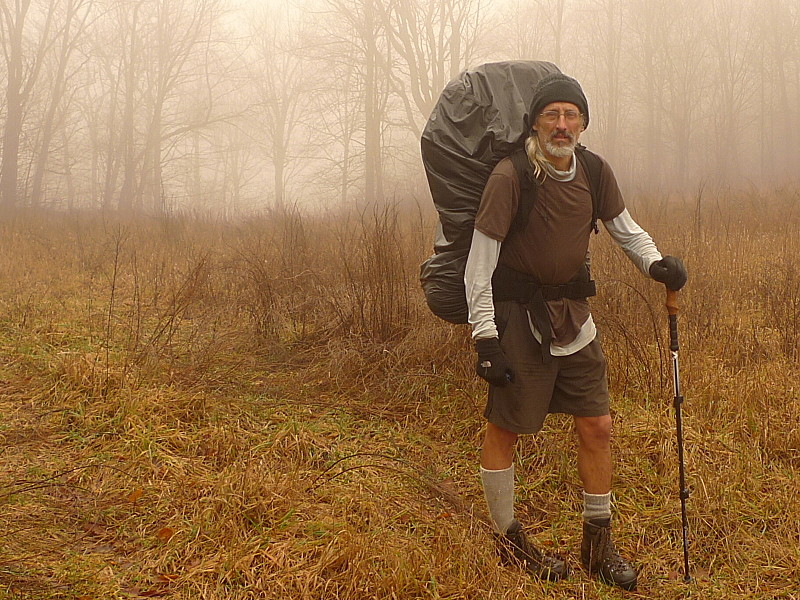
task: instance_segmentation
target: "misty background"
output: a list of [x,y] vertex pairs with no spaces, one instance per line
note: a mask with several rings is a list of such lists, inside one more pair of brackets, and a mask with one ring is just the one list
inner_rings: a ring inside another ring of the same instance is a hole
[[795,0],[339,0],[248,2],[242,0],[0,0],[0,130],[0,206],[3,211],[26,207],[95,208],[151,213],[190,211],[232,216],[296,207],[315,209],[384,201],[426,203],[429,196],[419,154],[419,135],[443,86],[465,68],[496,60],[530,59],[551,61],[581,82],[589,99],[591,122],[581,141],[610,160],[629,202],[639,198],[695,197],[709,191],[756,193],[797,188],[800,147],[800,4]]

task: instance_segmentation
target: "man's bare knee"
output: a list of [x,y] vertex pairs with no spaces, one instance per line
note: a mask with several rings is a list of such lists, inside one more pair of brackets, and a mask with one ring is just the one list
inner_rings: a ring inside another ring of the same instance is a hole
[[598,417],[575,417],[576,430],[580,443],[586,447],[594,449],[602,449],[608,447],[610,443],[612,427],[612,421],[610,415],[606,415]]
[[491,423],[487,423],[482,449],[481,460],[482,466],[487,469],[504,469],[511,465],[518,434],[499,427]]

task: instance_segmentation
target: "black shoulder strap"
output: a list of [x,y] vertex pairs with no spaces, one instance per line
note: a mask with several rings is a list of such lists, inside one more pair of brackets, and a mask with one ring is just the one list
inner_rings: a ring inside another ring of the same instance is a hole
[[602,163],[599,156],[590,151],[580,144],[576,145],[576,155],[587,173],[592,201],[592,228],[595,233],[599,233],[599,228],[597,222],[599,215],[599,198]]
[[509,233],[518,232],[524,229],[527,224],[532,209],[536,199],[538,183],[534,179],[533,171],[530,164],[527,154],[523,148],[519,148],[512,153],[510,157],[519,179],[520,187],[520,198],[517,212],[513,220],[509,229]]
[[[509,233],[521,231],[526,226],[537,196],[537,190],[539,183],[535,180],[531,166],[525,150],[521,148],[514,151],[510,157],[520,182],[520,189],[521,193],[518,209],[509,229]],[[579,161],[587,173],[592,203],[592,217],[591,226],[594,233],[599,233],[599,227],[597,223],[599,216],[599,198],[602,163],[600,157],[579,143],[575,153]]]

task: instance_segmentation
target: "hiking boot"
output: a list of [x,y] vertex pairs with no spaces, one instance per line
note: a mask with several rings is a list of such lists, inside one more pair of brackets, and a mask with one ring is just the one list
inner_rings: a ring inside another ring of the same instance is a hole
[[584,568],[592,575],[598,575],[600,579],[606,583],[618,586],[627,591],[635,589],[637,584],[637,573],[629,563],[619,555],[611,538],[610,518],[584,521],[581,549],[581,558]]
[[521,567],[533,577],[550,581],[557,581],[568,576],[569,572],[568,566],[560,557],[546,554],[530,543],[519,522],[515,519],[508,528],[505,534],[495,534],[498,544],[498,549],[502,565],[516,565]]

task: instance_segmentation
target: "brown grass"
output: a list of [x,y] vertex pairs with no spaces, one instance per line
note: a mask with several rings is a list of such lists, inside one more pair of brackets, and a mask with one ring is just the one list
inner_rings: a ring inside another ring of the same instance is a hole
[[552,416],[541,436],[525,438],[519,448],[518,514],[539,543],[564,553],[576,569],[569,581],[545,585],[497,564],[477,473],[484,386],[472,374],[472,351],[466,328],[447,325],[427,313],[416,282],[417,268],[430,243],[430,222],[391,208],[316,218],[294,214],[233,224],[193,218],[117,222],[101,215],[18,215],[0,223],[0,446],[4,467],[0,482],[0,599],[167,597],[176,599],[563,598],[800,598],[800,527],[796,509],[800,488],[800,283],[797,196],[775,194],[768,197],[651,205],[636,215],[665,251],[685,258],[692,280],[680,297],[680,352],[694,582],[681,582],[680,513],[670,359],[667,351],[663,287],[640,276],[604,234],[595,239],[593,265],[600,292],[592,304],[609,360],[615,422],[617,545],[641,567],[640,590],[624,594],[587,578],[578,566],[580,485],[574,465],[574,439],[567,419]]

